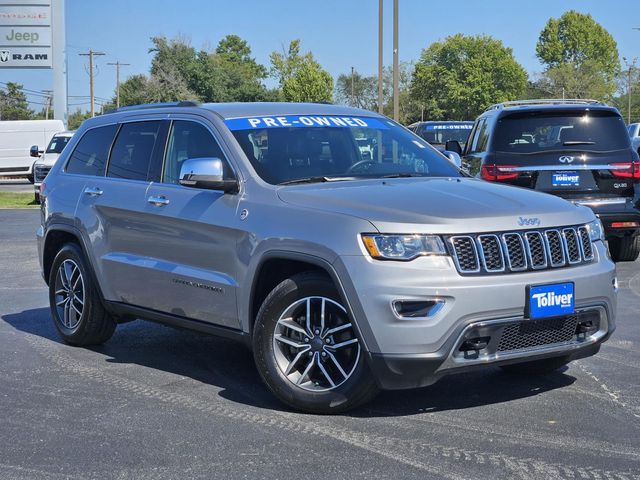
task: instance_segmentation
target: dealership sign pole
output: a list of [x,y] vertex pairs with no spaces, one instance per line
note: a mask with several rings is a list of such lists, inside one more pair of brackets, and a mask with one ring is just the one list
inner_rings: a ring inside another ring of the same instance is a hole
[[0,0],[0,69],[52,69],[53,75],[53,96],[54,118],[62,120],[66,125],[67,109],[66,62],[65,43],[64,0]]

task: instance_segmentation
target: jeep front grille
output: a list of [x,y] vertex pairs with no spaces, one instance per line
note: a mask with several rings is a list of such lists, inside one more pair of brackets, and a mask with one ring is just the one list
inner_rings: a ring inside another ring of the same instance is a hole
[[487,274],[505,272],[516,272],[565,267],[587,263],[594,259],[593,247],[586,226],[564,228],[490,234],[466,235],[457,235],[448,237],[448,245],[458,271],[463,274]]

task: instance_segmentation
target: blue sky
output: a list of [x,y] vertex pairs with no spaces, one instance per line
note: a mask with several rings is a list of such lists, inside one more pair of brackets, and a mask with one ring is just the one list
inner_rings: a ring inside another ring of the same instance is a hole
[[[237,34],[248,41],[257,60],[267,66],[270,52],[280,49],[292,39],[301,38],[303,50],[311,50],[319,61],[334,77],[355,67],[360,73],[373,74],[377,71],[377,0],[107,0],[66,0],[68,71],[69,96],[88,96],[88,77],[85,70],[86,58],[77,54],[91,48],[108,53],[97,59],[96,96],[112,98],[115,82],[115,70],[105,64],[116,60],[133,64],[122,69],[123,76],[148,72],[151,56],[148,52],[151,37],[157,35],[188,37],[196,48],[213,47],[226,34]],[[640,31],[631,28],[640,26],[640,0],[597,1],[589,0],[548,0],[526,1],[490,0],[474,1],[400,0],[400,60],[417,60],[422,49],[434,41],[459,32],[470,34],[484,33],[494,36],[513,49],[515,57],[530,73],[539,72],[542,68],[535,56],[535,45],[540,31],[550,17],[559,17],[565,10],[573,9],[590,14],[612,34],[617,42],[620,54],[629,58],[640,57]],[[19,81],[27,89],[39,90],[51,88],[51,72],[44,70],[0,70],[0,81]],[[392,0],[385,0],[385,64],[392,62]],[[86,99],[70,98],[71,110]],[[35,95],[30,100],[39,100]]]

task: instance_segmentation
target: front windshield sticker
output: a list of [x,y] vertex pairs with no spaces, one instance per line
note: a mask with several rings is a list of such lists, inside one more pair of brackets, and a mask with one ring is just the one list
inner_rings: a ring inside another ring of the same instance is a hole
[[472,130],[472,124],[444,124],[442,125],[426,125],[424,130]]
[[309,115],[305,116],[293,115],[288,115],[284,116],[266,116],[239,118],[225,120],[226,125],[231,131],[272,128],[318,127],[366,128],[383,129],[389,128],[384,122],[379,119],[367,117],[343,116]]

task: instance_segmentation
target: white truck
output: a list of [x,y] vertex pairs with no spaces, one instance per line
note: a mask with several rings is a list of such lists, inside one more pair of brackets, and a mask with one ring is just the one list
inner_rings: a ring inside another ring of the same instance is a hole
[[59,120],[20,120],[16,121],[0,121],[0,177],[25,177],[33,183],[33,163],[40,152],[37,148],[32,151],[32,147],[44,148],[48,144],[55,133],[65,130],[63,122]]

